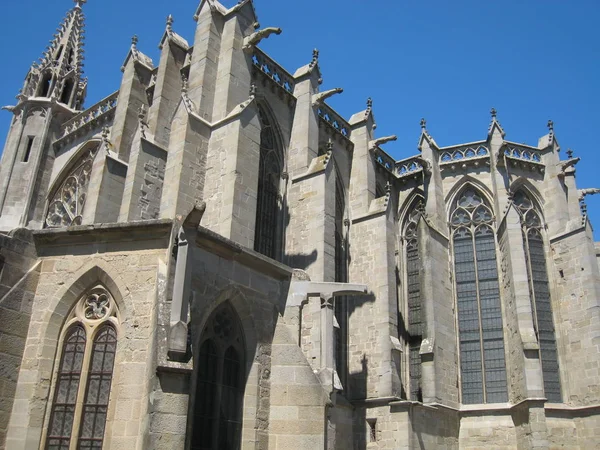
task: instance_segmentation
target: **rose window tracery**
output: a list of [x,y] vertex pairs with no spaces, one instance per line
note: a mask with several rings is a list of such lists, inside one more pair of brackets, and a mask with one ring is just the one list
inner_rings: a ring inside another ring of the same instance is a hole
[[102,291],[96,291],[98,292],[93,292],[88,295],[85,300],[84,312],[86,319],[91,320],[100,320],[104,318],[109,314],[110,306],[110,301],[108,296],[106,292]]
[[49,204],[45,222],[48,227],[63,227],[75,225],[80,225],[82,222],[82,215],[86,200],[88,188],[94,160],[99,146],[95,146],[94,148],[82,156],[60,187],[56,190]]

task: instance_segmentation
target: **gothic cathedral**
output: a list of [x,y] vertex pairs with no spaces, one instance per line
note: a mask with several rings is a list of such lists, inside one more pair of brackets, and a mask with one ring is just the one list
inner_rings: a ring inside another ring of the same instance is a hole
[[600,445],[600,244],[594,242],[584,198],[599,191],[575,186],[576,158],[569,152],[561,159],[552,121],[536,147],[510,142],[493,109],[489,129],[471,143],[439,146],[422,122],[417,154],[397,162],[381,148],[395,136],[376,137],[373,102],[346,120],[326,103],[342,89],[322,90],[318,51],[292,74],[259,48],[260,41],[282,30],[260,27],[252,0],[242,0],[229,10],[217,0],[199,0],[193,44],[176,33],[170,16],[161,39],[158,62],[143,54],[135,37],[123,63],[121,85],[96,104],[84,107],[87,83],[82,73],[85,0],[76,0],[41,59],[29,69],[14,106],[4,107],[13,115],[0,167],[0,447],[12,450],[123,449],[189,450],[544,449],[593,449]]

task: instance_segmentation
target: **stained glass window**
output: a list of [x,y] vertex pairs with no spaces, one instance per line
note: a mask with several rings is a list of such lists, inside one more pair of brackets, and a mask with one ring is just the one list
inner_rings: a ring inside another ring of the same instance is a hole
[[93,162],[98,151],[99,145],[97,144],[83,154],[70,173],[59,188],[57,189],[49,203],[48,210],[45,221],[47,227],[65,227],[75,225],[81,225],[82,221],[82,216],[87,196],[87,192],[92,170]]
[[86,344],[86,331],[81,325],[74,325],[67,333],[64,339],[61,361],[56,380],[55,392],[48,432],[47,450],[68,450],[70,445],[75,415],[75,410]]
[[279,249],[280,245],[279,238],[280,231],[279,222],[280,213],[279,198],[279,187],[282,174],[282,158],[272,126],[263,110],[258,110],[261,124],[261,133],[257,203],[257,210],[255,230],[255,250],[275,260],[280,258]]
[[497,267],[495,238],[493,228],[493,215],[489,207],[474,189],[468,188],[459,197],[450,220],[453,231],[453,243],[457,304],[461,373],[462,403],[467,404],[503,402],[507,401],[507,387],[503,328]]
[[[74,437],[79,436],[76,443],[77,449],[101,449],[103,444],[109,399],[117,341],[116,329],[112,325],[116,319],[116,305],[106,290],[99,285],[85,295],[74,308],[68,321],[69,327],[63,338],[61,359],[54,386],[54,399],[51,409],[46,446],[46,450],[68,450],[73,443]],[[99,328],[92,342],[88,339],[97,325]],[[93,309],[97,314],[89,313]]]
[[534,322],[539,342],[545,395],[549,401],[558,403],[562,401],[558,358],[549,284],[541,220],[532,200],[522,191],[518,191],[515,195],[513,200],[520,214],[526,248],[525,252],[528,263],[528,273],[530,284]]
[[103,327],[95,337],[91,356],[91,360],[86,393],[80,430],[79,449],[101,449],[102,445],[107,415],[107,411],[117,342],[115,329],[110,325]]
[[407,337],[409,352],[409,360],[410,400],[422,401],[421,374],[421,360],[420,351],[424,330],[423,311],[421,295],[421,261],[419,245],[418,224],[424,205],[420,199],[412,209],[405,225],[404,235],[405,241],[405,256],[408,309],[407,320],[408,318]]
[[197,368],[197,376],[196,393],[194,401],[193,418],[192,450],[240,450],[241,438],[244,384],[244,350],[242,332],[236,314],[228,304],[224,304],[209,318],[207,326],[201,337],[202,343],[195,364]]

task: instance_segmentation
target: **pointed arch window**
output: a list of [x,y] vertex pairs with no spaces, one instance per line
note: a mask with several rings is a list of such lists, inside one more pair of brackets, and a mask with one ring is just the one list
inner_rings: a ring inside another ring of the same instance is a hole
[[114,301],[108,292],[101,286],[96,286],[79,301],[68,320],[63,338],[58,367],[53,386],[54,394],[47,431],[46,450],[66,450],[72,447],[74,438],[77,449],[101,449],[103,444],[116,350],[118,314]]
[[245,379],[245,344],[239,319],[229,304],[225,303],[214,312],[209,319],[200,339],[200,345],[197,357],[196,393],[193,410],[191,450],[239,450],[241,445],[242,414]]
[[544,241],[542,231],[542,222],[538,211],[530,197],[524,191],[518,191],[514,196],[513,201],[520,214],[524,240],[530,289],[535,328],[539,343],[545,395],[549,401],[558,403],[562,401],[559,367],[555,330],[552,309]]
[[94,160],[98,152],[99,144],[95,144],[92,148],[84,152],[62,184],[56,190],[49,203],[45,221],[46,227],[63,227],[77,225],[81,225],[83,212],[87,197],[87,193],[91,175]]
[[462,398],[463,404],[506,402],[508,398],[507,391],[504,338],[496,255],[496,245],[494,232],[492,211],[478,192],[469,187],[462,192],[453,208],[450,221],[452,232],[457,302]]
[[[346,207],[345,195],[345,191],[340,173],[336,170],[335,217],[335,282],[348,283],[348,276],[347,239],[344,220]],[[335,321],[334,325],[335,341],[335,357],[336,371],[343,387],[347,387],[348,365],[348,310],[347,297],[336,297],[334,300],[334,313]]]
[[281,151],[278,145],[272,124],[263,110],[259,108],[259,116],[261,124],[260,153],[255,234],[255,250],[273,259],[280,259],[281,236],[280,211],[281,213],[280,203],[281,199],[279,189],[283,168]]
[[49,97],[51,85],[52,78],[52,74],[51,72],[48,72],[44,73],[39,86],[39,96],[42,97]]
[[409,350],[409,388],[411,400],[422,401],[421,374],[421,363],[420,350],[424,332],[424,322],[421,289],[421,254],[419,242],[418,224],[424,209],[423,200],[419,199],[414,205],[406,220],[404,227],[404,237],[405,247],[404,258],[406,277],[407,321],[407,334],[406,339]]

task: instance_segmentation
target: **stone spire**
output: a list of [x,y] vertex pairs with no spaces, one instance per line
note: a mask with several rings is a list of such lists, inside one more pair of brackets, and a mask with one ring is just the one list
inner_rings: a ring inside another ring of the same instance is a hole
[[20,101],[32,97],[46,97],[61,103],[73,109],[81,109],[86,93],[87,79],[83,78],[84,44],[84,28],[85,20],[82,7],[88,0],[74,0],[75,5],[68,13],[59,26],[39,60],[33,63],[27,76],[23,89],[18,97]]

